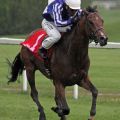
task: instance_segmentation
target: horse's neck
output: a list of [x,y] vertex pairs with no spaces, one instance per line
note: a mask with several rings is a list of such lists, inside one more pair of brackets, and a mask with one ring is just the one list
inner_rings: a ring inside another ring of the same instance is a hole
[[68,34],[64,36],[64,42],[66,45],[64,46],[68,46],[65,48],[70,49],[72,50],[70,51],[76,50],[77,51],[82,49],[86,47],[88,47],[89,42],[86,31],[86,26],[85,17],[84,17],[79,21],[80,22],[76,24],[73,29],[70,33],[66,33]]
[[81,64],[81,62],[85,61],[83,60],[85,56],[88,56],[88,39],[86,35],[86,30],[85,23],[84,19],[86,18],[82,18],[80,22],[75,26],[74,27],[72,31],[70,33],[66,33],[63,38],[62,41],[62,45],[59,46],[59,48],[60,46],[63,52],[64,55],[65,53],[68,57],[68,60],[70,57],[70,60],[73,64],[74,62],[76,66],[77,62],[79,64]]
[[[78,28],[80,29],[78,35],[79,33],[80,37],[82,43],[83,41],[83,46],[88,46],[89,42],[88,33],[86,25],[86,17],[84,15],[79,22],[78,25],[80,26]],[[82,34],[80,34],[80,33],[81,33]]]

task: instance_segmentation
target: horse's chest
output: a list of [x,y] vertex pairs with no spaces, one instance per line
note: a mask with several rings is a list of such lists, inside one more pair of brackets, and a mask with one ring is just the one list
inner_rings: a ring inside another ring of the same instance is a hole
[[[86,69],[87,71],[86,67],[86,63],[88,63],[87,57],[85,56],[87,56],[87,52],[85,51],[84,53],[82,49],[82,51],[77,50],[79,51],[73,50],[75,51],[67,52],[68,53],[59,52],[59,54],[56,54],[54,55],[52,63],[53,63],[51,68],[55,68],[51,71],[53,71],[53,75],[54,74],[56,79],[59,79],[63,81],[64,83],[69,82],[69,85],[71,85],[75,84],[82,79],[83,75],[83,73],[86,73],[87,72]],[[80,71],[85,71],[83,72]]]

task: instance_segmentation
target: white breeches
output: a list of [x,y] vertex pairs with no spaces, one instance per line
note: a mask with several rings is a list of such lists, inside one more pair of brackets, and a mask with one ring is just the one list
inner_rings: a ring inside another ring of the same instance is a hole
[[46,48],[44,49],[49,49],[52,45],[60,40],[61,36],[60,32],[59,32],[55,26],[51,23],[44,19],[43,19],[42,23],[42,27],[47,33],[49,37],[46,38],[42,43],[42,47]]

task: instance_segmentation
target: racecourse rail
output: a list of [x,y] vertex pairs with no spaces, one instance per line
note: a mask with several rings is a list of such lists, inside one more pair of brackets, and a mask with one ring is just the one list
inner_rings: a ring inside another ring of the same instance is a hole
[[[4,38],[6,37],[2,38],[4,37],[0,38],[0,44],[1,44],[5,45],[4,44],[8,45],[9,44],[14,45],[18,45],[26,39],[22,39],[10,38]],[[120,48],[120,43],[110,42],[109,41],[107,45],[102,47],[98,44],[96,46],[96,44],[92,42],[92,43],[89,44],[89,47],[94,48]],[[23,76],[23,91],[27,91],[27,81],[26,72],[24,69]],[[73,96],[75,99],[78,99],[78,87],[76,84],[74,87]]]
[[[25,40],[26,39],[22,39],[10,38],[0,38],[0,44],[19,44]],[[120,43],[110,42],[109,41],[107,45],[102,47],[98,44],[97,45],[93,42],[89,44],[89,47],[96,48],[120,48]]]

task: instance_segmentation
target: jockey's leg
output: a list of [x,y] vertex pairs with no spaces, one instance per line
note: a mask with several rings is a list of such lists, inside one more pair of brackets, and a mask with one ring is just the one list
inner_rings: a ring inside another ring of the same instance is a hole
[[44,58],[45,56],[46,54],[47,56],[46,52],[47,54],[47,49],[49,49],[52,45],[60,40],[61,36],[60,32],[59,32],[55,26],[51,23],[44,19],[42,22],[42,28],[47,32],[48,36],[42,43],[42,48],[40,48],[40,54],[43,54]]

